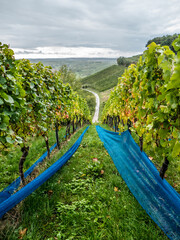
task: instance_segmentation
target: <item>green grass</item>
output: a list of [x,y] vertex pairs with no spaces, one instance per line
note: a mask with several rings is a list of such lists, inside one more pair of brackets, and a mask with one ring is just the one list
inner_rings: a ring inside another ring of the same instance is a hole
[[114,65],[112,66],[107,68],[90,76],[86,77],[87,78],[82,79],[82,85],[85,87],[94,89],[100,92],[107,90],[117,85],[118,81],[118,77],[120,77],[124,71],[125,67],[123,66]]
[[[1,233],[0,238],[13,240],[19,237],[19,231],[27,228],[27,231],[23,238],[24,240],[31,239],[47,239],[51,240],[58,239],[78,239],[107,240],[122,239],[124,240],[139,239],[147,240],[152,239],[164,240],[168,239],[155,223],[149,217],[130,192],[127,186],[119,174],[98,136],[93,124],[86,134],[78,150],[63,168],[37,190],[23,201],[19,208],[21,217],[12,221]],[[84,129],[84,128],[73,135],[68,143],[56,156],[54,155],[49,164],[53,163],[56,160],[75,142]]]

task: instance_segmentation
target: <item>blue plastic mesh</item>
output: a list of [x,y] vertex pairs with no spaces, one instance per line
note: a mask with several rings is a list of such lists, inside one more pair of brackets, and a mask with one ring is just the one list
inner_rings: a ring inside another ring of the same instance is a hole
[[[21,178],[19,177],[11,183],[8,187],[4,188],[2,192],[0,192],[0,203],[1,203],[11,196],[14,192],[19,186],[21,182]],[[47,151],[30,167],[24,174],[24,176],[25,178],[30,175],[36,166],[44,160],[47,156]],[[50,152],[52,152],[52,151],[57,145],[57,143],[56,143],[50,148]]]
[[36,178],[24,187],[4,201],[0,204],[0,218],[8,211],[24,199],[34,191],[46,181],[60,169],[71,157],[76,151],[80,144],[85,133],[89,127],[87,127],[78,139],[70,149],[58,160],[51,166]]
[[[1,203],[11,196],[14,192],[19,186],[21,182],[21,178],[19,176],[17,179],[13,181],[10,185],[3,189],[0,193],[0,203]],[[29,176],[37,165],[42,162],[43,162],[43,161],[47,156],[48,152],[47,151],[30,167],[24,174],[24,176],[26,179],[28,175]],[[57,143],[55,143],[50,149],[50,153],[52,152],[57,145]],[[66,138],[66,135],[63,137]],[[68,133],[67,136],[69,135]]]
[[134,140],[128,131],[124,132],[120,135],[117,133],[106,130],[97,125],[96,129],[102,142],[113,160],[115,165],[128,187],[139,203],[145,210],[148,214],[154,221],[164,232],[170,239],[176,240],[180,240],[180,196],[171,186],[165,179],[162,180],[159,175],[159,173],[154,165],[147,156],[144,152],[141,152],[139,147]]

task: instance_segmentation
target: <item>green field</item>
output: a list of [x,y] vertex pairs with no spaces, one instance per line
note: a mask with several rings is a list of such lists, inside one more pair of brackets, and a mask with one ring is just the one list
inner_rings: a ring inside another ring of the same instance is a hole
[[97,72],[114,64],[116,64],[116,59],[112,59],[100,58],[101,59],[95,58],[80,58],[72,59],[74,58],[65,59],[67,58],[63,59],[62,58],[60,59],[30,59],[31,62],[36,63],[41,62],[46,66],[52,66],[53,69],[59,70],[62,65],[67,65],[67,67],[71,69],[77,76],[83,78],[83,77],[91,75]]

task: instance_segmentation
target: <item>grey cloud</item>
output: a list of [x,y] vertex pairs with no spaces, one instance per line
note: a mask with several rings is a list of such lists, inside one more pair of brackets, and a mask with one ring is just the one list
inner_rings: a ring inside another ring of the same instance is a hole
[[[26,1],[22,0],[8,0],[10,1],[1,0],[0,19],[1,23],[0,32],[0,41],[10,44],[15,48],[34,49],[32,48],[47,46],[54,46],[81,47],[79,46],[110,48],[122,51],[143,51],[146,43],[149,39],[156,36],[160,36],[164,34],[171,34],[180,32],[180,4],[179,0],[143,0],[98,0],[75,0],[30,0]],[[176,19],[176,25],[173,23]]]

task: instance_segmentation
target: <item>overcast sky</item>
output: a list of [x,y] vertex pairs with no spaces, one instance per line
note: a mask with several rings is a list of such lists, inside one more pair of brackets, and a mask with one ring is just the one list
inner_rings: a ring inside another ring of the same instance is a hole
[[109,57],[130,56],[143,52],[146,44],[148,40],[154,37],[169,34],[180,33],[180,0],[0,0],[0,42],[10,44],[13,49],[17,58],[23,58],[70,57]]

